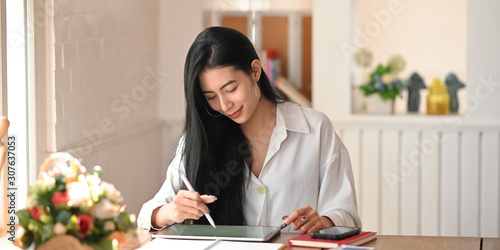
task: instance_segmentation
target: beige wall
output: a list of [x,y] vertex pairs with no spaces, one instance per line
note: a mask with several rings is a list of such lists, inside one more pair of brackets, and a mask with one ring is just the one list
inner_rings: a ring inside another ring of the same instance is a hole
[[159,78],[164,73],[158,71],[158,14],[156,1],[148,1],[148,5],[142,2],[130,0],[109,0],[93,4],[83,0],[59,2],[55,7],[54,12],[55,89],[56,121],[55,125],[57,150],[79,147],[85,148],[84,152],[90,150],[104,138],[135,127],[157,117]]
[[[313,14],[314,19],[313,26],[313,106],[323,111],[334,120],[352,120],[351,107],[352,90],[350,86],[360,79],[350,61],[344,54],[342,49],[346,44],[355,49],[355,26],[364,27],[363,20],[370,22],[370,11],[380,12],[390,4],[399,6],[400,11],[392,16],[392,21],[376,35],[371,38],[368,47],[372,48],[376,61],[385,61],[389,54],[400,52],[408,62],[407,69],[403,74],[409,74],[414,70],[422,73],[427,84],[435,77],[443,78],[450,71],[456,72],[467,88],[467,97],[462,100],[462,108],[467,108],[458,119],[460,123],[489,124],[500,124],[500,114],[494,110],[499,106],[498,76],[494,68],[498,68],[499,48],[494,45],[498,40],[499,33],[496,28],[498,17],[490,13],[491,9],[499,8],[498,3],[486,1],[479,5],[467,0],[464,20],[463,1],[445,1],[438,4],[428,1],[393,0],[372,2],[356,1],[354,5],[352,1],[335,1],[315,0]],[[407,44],[415,44],[412,40],[414,33],[423,38],[420,46],[406,47]],[[393,38],[387,31],[401,33]],[[400,119],[414,122],[413,116],[408,119]],[[454,34],[461,38],[449,39]],[[360,16],[360,12],[365,13],[364,17]],[[362,10],[353,9],[362,6]],[[383,44],[389,44],[384,49]],[[455,22],[458,26],[451,26]],[[397,39],[393,43],[390,39]],[[371,10],[365,6],[371,6]],[[404,26],[409,24],[411,28]],[[366,12],[369,16],[367,20]],[[391,121],[399,118],[395,117]],[[410,21],[411,16],[414,20]]]
[[[414,72],[418,72],[426,84],[430,85],[436,77],[443,81],[450,72],[456,74],[461,81],[465,82],[467,78],[466,71],[466,24],[467,20],[466,9],[467,5],[465,0],[455,1],[451,0],[435,1],[428,0],[420,1],[356,0],[352,2],[352,16],[351,35],[353,39],[352,44],[358,47],[365,47],[373,53],[373,63],[368,67],[362,69],[355,65],[352,84],[358,86],[363,83],[365,76],[371,73],[379,63],[385,64],[391,55],[401,54],[407,63],[406,68],[398,75],[406,80]],[[397,114],[406,114],[406,92],[402,98],[397,98],[395,110]],[[360,105],[363,96],[359,91],[354,93],[353,112],[362,112]],[[459,91],[460,114],[465,114],[466,94],[464,88]],[[421,115],[426,113],[426,102],[422,101],[419,109]],[[422,100],[426,99],[428,90],[421,90]]]
[[242,1],[240,0],[204,0],[203,3],[205,9],[212,10],[240,10],[244,11],[251,10],[312,10],[313,0],[257,0],[259,1],[251,0]]
[[160,1],[158,7],[159,14],[158,25],[159,38],[158,45],[158,57],[160,66],[163,71],[167,72],[168,76],[165,84],[160,87],[159,92],[160,96],[158,113],[160,117],[173,123],[179,122],[183,120],[185,111],[184,107],[185,103],[184,98],[183,78],[184,62],[190,46],[199,32],[203,30],[202,21],[202,0],[186,1],[167,0],[165,1]]
[[406,78],[416,71],[423,77],[427,85],[435,78],[444,79],[445,75],[452,71],[465,81],[466,77],[466,0],[448,0],[436,1],[426,0],[422,1],[354,0],[352,4],[353,12],[353,35],[358,37],[361,32],[367,39],[362,40],[364,47],[371,51],[373,55],[373,61],[368,69],[371,73],[378,63],[386,63],[389,57],[394,54],[401,54],[407,62],[407,66],[400,76]]

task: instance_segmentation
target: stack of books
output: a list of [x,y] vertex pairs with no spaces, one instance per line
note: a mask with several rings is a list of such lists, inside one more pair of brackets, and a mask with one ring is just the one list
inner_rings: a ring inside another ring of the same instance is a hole
[[364,231],[359,234],[342,240],[334,240],[313,238],[308,234],[304,234],[290,239],[288,245],[292,246],[301,247],[328,248],[335,248],[341,245],[359,246],[368,242],[372,240],[376,239],[376,232]]

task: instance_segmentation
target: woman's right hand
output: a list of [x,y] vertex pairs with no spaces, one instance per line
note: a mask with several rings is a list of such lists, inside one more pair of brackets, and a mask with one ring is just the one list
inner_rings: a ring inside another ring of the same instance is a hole
[[157,228],[161,228],[165,226],[168,226],[174,223],[180,223],[187,219],[192,219],[197,220],[201,217],[208,212],[208,207],[204,204],[211,203],[217,200],[216,196],[202,195],[200,196],[198,192],[193,191],[181,190],[177,194],[172,202],[164,205],[154,210],[152,216],[152,223],[153,227]]

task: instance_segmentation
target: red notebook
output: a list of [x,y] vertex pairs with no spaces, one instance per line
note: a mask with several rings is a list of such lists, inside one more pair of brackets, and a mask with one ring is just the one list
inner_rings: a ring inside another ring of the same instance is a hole
[[350,245],[354,246],[361,245],[372,240],[376,238],[376,232],[364,231],[359,234],[346,239],[340,240],[319,239],[310,237],[310,234],[304,234],[293,238],[289,240],[291,246],[311,247],[322,248],[334,248],[340,245]]

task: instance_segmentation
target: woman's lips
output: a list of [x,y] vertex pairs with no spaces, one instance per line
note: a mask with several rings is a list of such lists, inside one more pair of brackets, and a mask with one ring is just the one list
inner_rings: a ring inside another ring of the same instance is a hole
[[228,116],[233,119],[237,118],[241,113],[242,109],[242,106],[240,109],[233,113],[229,115]]

